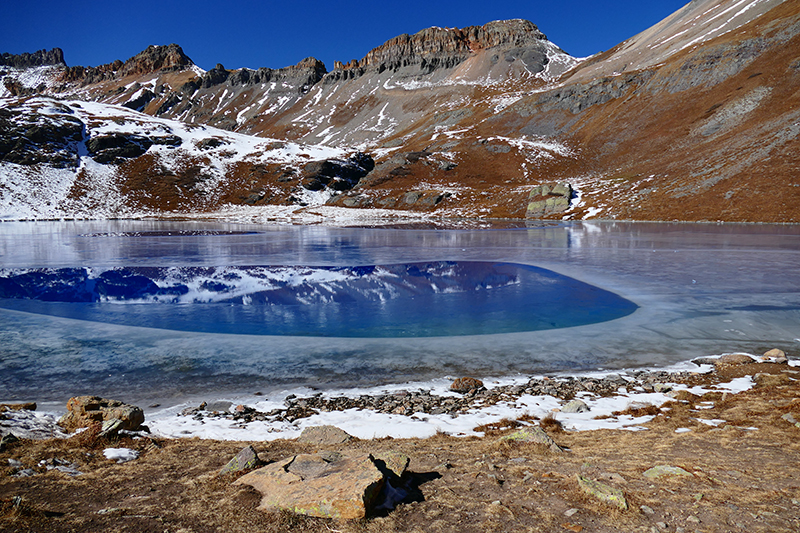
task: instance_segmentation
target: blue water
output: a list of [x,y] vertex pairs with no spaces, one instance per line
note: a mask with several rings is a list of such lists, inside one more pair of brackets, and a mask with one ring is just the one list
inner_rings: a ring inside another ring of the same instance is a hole
[[196,267],[174,268],[132,267],[98,271],[88,268],[0,270],[0,308],[110,324],[221,334],[390,338],[496,334],[572,327],[617,319],[634,312],[637,305],[616,294],[542,268],[506,263],[462,262],[447,261],[393,265],[346,267]]
[[[408,228],[336,228],[320,226],[260,226],[198,222],[114,221],[0,223],[0,276],[29,292],[19,293],[6,281],[0,311],[0,401],[25,400],[64,402],[72,394],[96,394],[133,401],[179,402],[189,398],[273,390],[301,386],[321,388],[364,386],[465,375],[496,376],[666,365],[699,356],[734,351],[761,353],[775,346],[800,357],[800,230],[797,226],[627,223],[507,224],[470,229]],[[59,282],[73,278],[84,292],[85,301],[64,301]],[[54,277],[20,284],[15,275]]]

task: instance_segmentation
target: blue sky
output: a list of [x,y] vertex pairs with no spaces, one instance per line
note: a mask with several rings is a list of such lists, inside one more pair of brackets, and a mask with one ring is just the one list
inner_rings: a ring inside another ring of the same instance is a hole
[[402,33],[414,33],[429,26],[464,27],[501,19],[522,18],[533,22],[555,43],[573,56],[582,57],[607,49],[651,26],[686,4],[688,0],[659,0],[655,2],[636,0],[553,0],[549,2],[505,0],[501,2],[464,0],[456,1],[407,0],[395,1],[261,1],[229,0],[223,3],[200,0],[189,2],[140,0],[136,2],[98,1],[26,1],[4,2],[0,19],[0,52],[19,53],[61,47],[68,65],[96,66],[118,59],[125,60],[152,44],[178,43],[194,62],[206,70],[221,62],[226,68],[278,68],[294,64],[309,56],[319,58],[331,71],[334,60],[361,59],[369,50]]

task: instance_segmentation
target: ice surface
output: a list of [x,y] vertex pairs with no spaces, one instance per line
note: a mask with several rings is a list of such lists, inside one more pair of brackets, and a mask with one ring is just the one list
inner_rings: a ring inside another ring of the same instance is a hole
[[170,268],[265,265],[344,267],[436,261],[473,261],[506,262],[541,267],[621,295],[640,306],[635,313],[613,321],[567,328],[488,335],[416,338],[325,338],[207,333],[110,324],[0,308],[0,401],[35,399],[64,405],[71,395],[94,394],[146,405],[158,402],[165,406],[261,392],[268,395],[307,386],[322,391],[422,382],[465,375],[526,377],[533,374],[664,366],[698,357],[737,351],[760,354],[775,346],[796,357],[800,330],[800,230],[795,226],[632,223],[579,223],[491,226],[484,229],[341,228],[321,226],[272,226],[200,222],[112,221],[104,222],[7,222],[0,224],[0,255],[3,269],[92,267],[100,271],[125,266]]

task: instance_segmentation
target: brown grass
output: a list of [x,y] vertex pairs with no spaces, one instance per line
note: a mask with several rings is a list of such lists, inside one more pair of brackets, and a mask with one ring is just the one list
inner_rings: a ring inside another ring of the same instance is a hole
[[[154,441],[125,438],[107,442],[87,437],[57,441],[23,441],[10,444],[0,455],[0,531],[155,531],[295,532],[314,531],[370,532],[417,531],[426,533],[488,531],[565,532],[564,523],[582,527],[584,532],[629,531],[649,532],[661,521],[671,530],[786,532],[800,529],[800,467],[795,459],[800,451],[800,430],[779,417],[788,411],[800,419],[800,382],[790,382],[733,395],[707,394],[696,402],[714,402],[711,409],[696,409],[696,403],[673,402],[641,431],[556,432],[551,422],[540,422],[569,453],[542,453],[534,446],[498,442],[499,437],[457,438],[439,434],[427,439],[358,440],[336,447],[303,445],[294,441],[252,442],[223,442],[194,439]],[[412,457],[409,469],[425,479],[419,486],[425,500],[403,504],[386,515],[350,522],[305,517],[286,512],[265,513],[256,508],[262,498],[252,488],[231,485],[236,476],[218,478],[217,471],[246,444],[252,444],[265,462],[320,449],[336,449],[356,453],[396,450]],[[576,473],[622,489],[631,508],[621,512],[589,497],[578,489]],[[101,450],[107,446],[123,446],[140,450],[140,459],[119,465],[105,459]],[[649,481],[641,473],[655,465],[680,466],[693,475]],[[84,474],[76,477],[35,466],[41,461],[57,458],[75,463]],[[40,472],[32,478],[11,478],[7,460],[13,458]],[[696,422],[697,417],[725,419],[726,423],[715,428]],[[487,431],[507,432],[514,421],[508,420]],[[691,428],[690,433],[674,433],[677,427]],[[654,510],[652,515],[641,511],[642,504]]]

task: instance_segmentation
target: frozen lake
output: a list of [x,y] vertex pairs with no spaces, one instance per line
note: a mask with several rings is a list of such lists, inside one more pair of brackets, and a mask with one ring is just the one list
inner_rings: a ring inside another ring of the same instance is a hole
[[480,229],[340,228],[317,226],[265,226],[195,222],[115,221],[107,222],[1,222],[0,228],[0,367],[0,401],[33,400],[63,404],[70,395],[93,394],[136,402],[171,403],[305,387],[325,389],[372,386],[468,375],[488,377],[662,366],[701,356],[737,351],[759,354],[775,346],[797,356],[800,340],[800,234],[798,226],[628,223],[503,224]]

